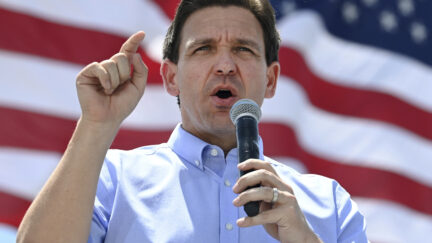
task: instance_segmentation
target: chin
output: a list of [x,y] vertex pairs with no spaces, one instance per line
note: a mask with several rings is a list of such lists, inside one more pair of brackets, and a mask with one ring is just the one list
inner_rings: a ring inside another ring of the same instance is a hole
[[226,121],[222,122],[212,122],[211,129],[217,132],[219,133],[217,134],[230,134],[235,133],[235,127],[231,120],[228,118]]

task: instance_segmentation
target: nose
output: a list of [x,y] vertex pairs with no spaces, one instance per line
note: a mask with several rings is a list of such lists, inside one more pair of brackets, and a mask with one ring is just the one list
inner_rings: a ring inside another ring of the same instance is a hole
[[218,55],[216,64],[215,65],[215,70],[217,75],[232,75],[236,74],[237,70],[236,64],[230,52],[224,52],[219,55]]

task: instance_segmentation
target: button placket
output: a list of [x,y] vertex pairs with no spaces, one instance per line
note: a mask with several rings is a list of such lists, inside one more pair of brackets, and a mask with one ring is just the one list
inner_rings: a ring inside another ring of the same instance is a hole
[[221,181],[220,200],[221,205],[221,209],[220,216],[221,214],[220,223],[221,231],[221,235],[220,242],[238,242],[239,238],[239,229],[236,224],[238,217],[238,209],[231,203],[237,195],[232,190],[232,186],[235,182],[238,176],[237,161],[236,156],[228,155],[226,158],[226,165],[224,173]]

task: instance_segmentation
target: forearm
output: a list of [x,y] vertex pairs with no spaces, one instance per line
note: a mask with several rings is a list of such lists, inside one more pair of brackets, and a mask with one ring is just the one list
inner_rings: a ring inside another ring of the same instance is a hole
[[112,142],[118,129],[118,126],[98,125],[86,123],[80,120],[67,148],[60,162],[37,197],[31,205],[22,222],[18,231],[17,242],[86,242],[88,237],[97,185],[98,179],[105,155]]

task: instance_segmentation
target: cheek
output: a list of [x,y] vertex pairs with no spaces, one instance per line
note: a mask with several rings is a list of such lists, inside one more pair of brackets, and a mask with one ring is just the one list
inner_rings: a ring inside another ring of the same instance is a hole
[[189,72],[188,74],[181,77],[181,81],[179,83],[179,89],[181,98],[184,102],[183,103],[187,103],[189,107],[192,107],[196,105],[197,101],[202,99],[201,95],[202,91],[202,85],[199,80],[200,80],[199,72]]
[[249,89],[254,91],[255,92],[264,91],[267,82],[266,69],[264,68],[260,65],[247,65],[243,70],[243,76],[245,80],[245,81],[249,82]]
[[197,87],[199,83],[199,77],[200,79],[199,73],[195,72],[191,72],[187,75],[182,76],[180,81],[179,84],[180,92],[190,93],[197,89]]
[[209,69],[207,64],[202,62],[203,63],[198,63],[189,61],[187,65],[183,65],[179,66],[179,70],[181,70],[181,74],[179,76],[179,84],[180,92],[188,93],[190,94],[196,92],[201,92],[203,87],[205,86],[208,75]]

